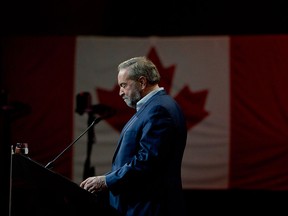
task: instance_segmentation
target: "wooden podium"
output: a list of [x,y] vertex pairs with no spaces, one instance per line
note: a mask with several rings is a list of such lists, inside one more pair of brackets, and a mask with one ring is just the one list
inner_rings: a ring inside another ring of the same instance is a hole
[[11,201],[11,215],[14,216],[22,215],[37,216],[49,216],[75,216],[82,216],[90,214],[96,216],[106,215],[116,215],[114,211],[108,207],[108,206],[105,202],[101,201],[101,196],[92,194],[85,190],[75,183],[64,177],[46,168],[40,164],[25,156],[20,154],[14,154],[12,157],[12,178]]

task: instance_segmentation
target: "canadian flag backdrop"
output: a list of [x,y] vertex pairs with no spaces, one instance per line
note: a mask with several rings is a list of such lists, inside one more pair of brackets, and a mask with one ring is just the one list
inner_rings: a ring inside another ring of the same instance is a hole
[[[28,142],[31,158],[44,165],[50,161],[85,131],[89,124],[88,113],[76,114],[76,95],[83,92],[90,92],[93,105],[103,104],[116,110],[111,117],[104,119],[92,127],[95,134],[91,151],[90,164],[94,169],[95,174],[102,174],[109,171],[113,155],[121,129],[134,111],[125,105],[118,94],[117,67],[119,63],[131,57],[144,55],[152,59],[157,66],[162,77],[161,85],[182,106],[187,120],[188,136],[186,148],[182,164],[183,185],[185,189],[253,189],[288,190],[288,167],[283,165],[288,164],[288,103],[286,94],[288,90],[288,63],[287,59],[288,47],[288,35],[252,35],[250,36],[196,36],[174,37],[121,37],[87,36],[64,37],[59,36],[35,37],[21,37],[2,40],[3,54],[2,62],[4,86],[8,93],[10,103],[16,107],[11,129],[12,135],[11,143]],[[87,157],[89,139],[86,133],[68,150],[59,157],[54,165],[53,171],[57,172],[78,183],[82,180],[85,161]],[[28,106],[27,112],[21,112],[26,106],[17,105],[18,100]]]

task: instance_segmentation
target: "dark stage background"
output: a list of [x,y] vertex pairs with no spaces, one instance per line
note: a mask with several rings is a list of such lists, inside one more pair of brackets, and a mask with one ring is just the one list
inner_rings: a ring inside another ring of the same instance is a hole
[[1,11],[0,15],[1,19],[1,35],[89,35],[144,36],[159,35],[157,36],[186,35],[224,35],[247,34],[278,34],[287,33],[288,11],[283,2],[272,1],[268,3],[264,2],[238,1],[234,2],[194,1],[170,1],[166,2],[150,1],[137,2],[133,1],[116,1],[68,0],[62,1],[52,0],[53,1],[5,1],[1,3]]

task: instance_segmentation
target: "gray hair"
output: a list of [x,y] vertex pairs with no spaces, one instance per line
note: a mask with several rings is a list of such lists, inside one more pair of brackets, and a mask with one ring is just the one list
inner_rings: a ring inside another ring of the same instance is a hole
[[160,75],[157,68],[151,60],[144,56],[139,56],[141,57],[134,57],[123,62],[118,65],[118,72],[119,70],[128,68],[129,78],[132,80],[137,80],[142,76],[146,77],[148,83],[153,85],[159,83],[160,81]]

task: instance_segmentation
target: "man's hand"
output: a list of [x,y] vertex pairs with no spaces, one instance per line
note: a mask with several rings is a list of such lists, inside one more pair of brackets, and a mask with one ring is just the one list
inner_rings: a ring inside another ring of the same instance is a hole
[[89,177],[80,183],[80,187],[92,193],[95,193],[106,190],[107,188],[105,177],[106,176],[92,176],[94,177]]

